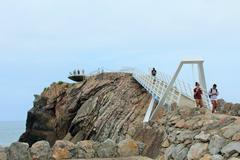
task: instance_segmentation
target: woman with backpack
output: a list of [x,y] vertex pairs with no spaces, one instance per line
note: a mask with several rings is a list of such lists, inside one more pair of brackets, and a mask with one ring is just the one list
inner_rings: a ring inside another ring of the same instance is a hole
[[217,89],[217,85],[215,83],[211,89],[210,88],[209,95],[210,100],[211,98],[212,107],[213,105],[212,109],[212,113],[213,113],[217,110],[216,109],[218,106],[217,95],[218,97],[219,93]]

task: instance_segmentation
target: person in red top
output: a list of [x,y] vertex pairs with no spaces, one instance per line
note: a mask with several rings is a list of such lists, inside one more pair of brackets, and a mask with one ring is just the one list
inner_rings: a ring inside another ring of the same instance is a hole
[[203,93],[201,87],[200,89],[200,85],[197,81],[195,84],[194,93],[194,97],[197,107],[203,108],[201,107],[203,107],[202,96]]

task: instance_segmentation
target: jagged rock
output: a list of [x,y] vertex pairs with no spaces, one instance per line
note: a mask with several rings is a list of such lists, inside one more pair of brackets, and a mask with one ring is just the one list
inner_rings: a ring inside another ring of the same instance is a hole
[[14,142],[16,143],[12,143],[10,146],[8,150],[8,154],[7,156],[9,160],[31,160],[30,154],[29,151],[29,145],[26,143]]
[[235,153],[240,153],[240,142],[230,142],[230,143],[223,147],[221,151],[224,155],[225,154],[226,157],[229,157]]
[[240,158],[233,157],[228,160],[240,160]]
[[100,76],[93,76],[87,79],[86,81],[74,84],[60,83],[54,83],[52,85],[36,98],[33,108],[28,112],[26,132],[20,137],[20,141],[26,142],[31,145],[40,140],[45,140],[49,141],[50,145],[54,145],[55,141],[64,138],[74,143],[81,141],[90,139],[102,142],[109,138],[117,142],[126,138],[127,132],[132,138],[136,132],[132,128],[141,124],[144,115],[151,97],[147,93],[132,77],[130,74],[124,73],[105,73]]
[[0,147],[0,160],[7,160],[7,149],[1,146]]
[[116,157],[117,153],[117,145],[113,140],[109,139],[108,139],[102,143],[98,146],[96,150],[98,157],[103,158],[107,158]]
[[233,141],[239,141],[240,139],[240,133],[236,133],[232,138]]
[[174,160],[182,160],[186,159],[188,151],[188,148],[185,147],[184,144],[178,144],[174,149],[172,153],[172,156]]
[[186,124],[185,125],[185,121],[186,120],[182,119],[176,123],[175,127],[178,128],[184,128]]
[[209,152],[213,155],[218,154],[221,150],[224,145],[225,141],[225,139],[217,135],[214,135],[211,139],[209,145],[208,150],[209,148]]
[[238,125],[229,125],[231,126],[224,127],[222,130],[224,131],[223,136],[226,138],[233,138],[231,137],[235,135],[233,134],[236,134],[239,130],[240,132],[240,126]]
[[146,124],[141,124],[140,126],[136,128],[136,133],[133,138],[136,141],[144,143],[144,148],[145,148],[142,154],[145,156],[152,158],[156,158],[159,154],[159,145],[160,147],[164,139],[164,133],[162,128],[161,127],[157,127],[155,128],[150,126]]
[[168,148],[166,150],[164,156],[166,160],[173,158],[172,157],[172,155],[175,149],[175,145],[173,144]]
[[85,158],[87,159],[94,158],[96,154],[95,147],[96,146],[100,145],[98,143],[91,140],[84,140],[86,141],[81,141],[76,144],[75,147],[77,151],[77,158]]
[[139,151],[138,144],[137,142],[131,139],[126,139],[128,140],[124,140],[120,142],[119,141],[118,148],[118,153],[120,157],[136,156],[139,155]]
[[220,155],[213,155],[212,158],[212,160],[223,160],[224,158]]
[[199,160],[212,160],[212,156],[208,154],[206,154]]
[[197,160],[201,158],[207,150],[208,146],[208,144],[206,143],[197,143],[193,145],[192,145],[187,155],[188,160]]
[[51,155],[51,149],[49,143],[46,141],[41,141],[34,143],[30,149],[30,152],[32,159],[37,160],[46,160],[50,159]]
[[194,138],[197,140],[200,140],[202,142],[208,142],[209,140],[210,134],[205,134],[203,130],[198,136],[197,134]]
[[192,140],[197,133],[195,133],[189,130],[183,130],[185,131],[181,131],[179,135],[177,136],[177,140],[181,142],[184,142],[186,140]]
[[166,139],[161,145],[162,147],[167,148],[171,145],[170,144],[168,139]]
[[77,152],[74,144],[68,141],[63,140],[60,140],[56,141],[56,142],[52,148],[53,155],[52,156],[55,160],[68,159],[73,158],[77,156]]

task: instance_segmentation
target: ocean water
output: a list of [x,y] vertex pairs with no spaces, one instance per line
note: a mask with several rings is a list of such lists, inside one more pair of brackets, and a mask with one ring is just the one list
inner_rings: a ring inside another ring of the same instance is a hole
[[25,129],[25,121],[0,121],[0,145],[3,146],[10,146],[11,143],[18,141],[18,140],[22,133],[24,133]]

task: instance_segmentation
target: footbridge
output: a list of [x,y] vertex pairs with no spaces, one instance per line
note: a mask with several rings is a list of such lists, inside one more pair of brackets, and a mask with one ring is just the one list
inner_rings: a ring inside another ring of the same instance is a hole
[[[188,105],[194,106],[195,104],[193,96],[193,86],[183,81],[178,80],[177,78],[184,64],[197,64],[198,66],[199,78],[199,82],[202,88],[203,92],[203,102],[204,106],[210,109],[211,107],[208,97],[206,84],[204,71],[203,64],[204,60],[202,59],[186,59],[182,61],[181,61],[177,70],[173,76],[173,77],[170,76],[158,71],[156,77],[153,77],[151,74],[142,72],[140,70],[134,69],[132,71],[133,76],[136,81],[140,84],[151,94],[152,98],[147,111],[145,115],[144,120],[143,122],[147,122],[152,119],[153,119],[156,114],[160,108],[160,107],[167,106],[168,110],[169,111],[170,111],[170,107],[174,102],[177,106]],[[156,102],[158,104],[155,106]]]

